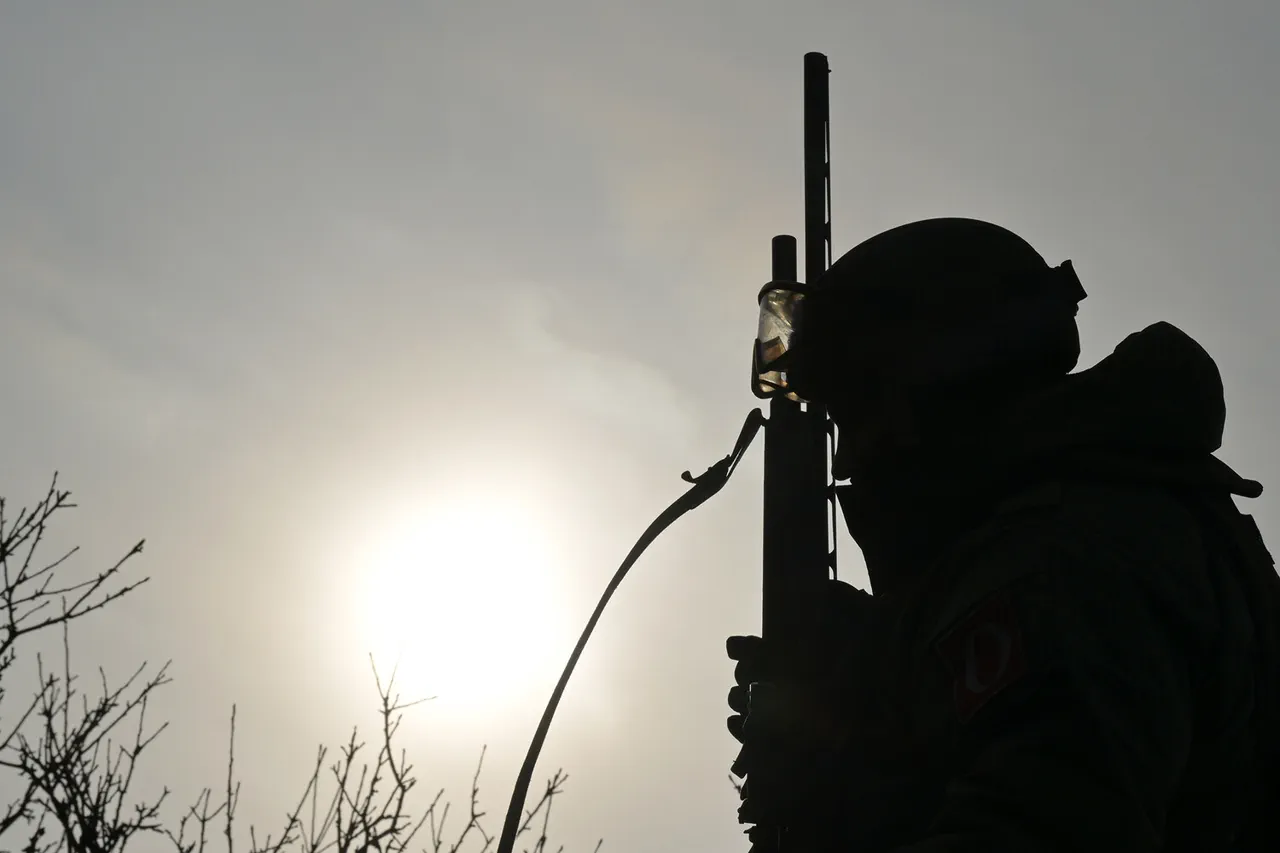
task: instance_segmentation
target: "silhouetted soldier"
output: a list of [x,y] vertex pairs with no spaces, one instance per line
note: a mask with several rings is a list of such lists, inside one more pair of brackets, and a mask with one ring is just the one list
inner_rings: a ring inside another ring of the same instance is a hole
[[[843,516],[866,561],[874,597],[832,580],[820,647],[824,677],[799,683],[775,665],[758,637],[731,637],[728,652],[738,663],[729,728],[743,742],[748,771],[752,746],[790,749],[797,767],[785,807],[792,848],[809,851],[1280,850],[1267,822],[1280,823],[1274,785],[1277,748],[1277,575],[1250,517],[1239,514],[1231,496],[1257,497],[1262,488],[1217,460],[1226,412],[1216,363],[1194,340],[1165,322],[1131,335],[1095,367],[1070,375],[1079,357],[1076,305],[1085,295],[1069,262],[1052,269],[1028,243],[1001,227],[973,220],[937,219],[902,226],[867,240],[839,259],[813,289],[763,302],[783,331],[773,347],[791,394],[826,405],[839,429],[834,469]],[[753,811],[749,774],[744,816]]]

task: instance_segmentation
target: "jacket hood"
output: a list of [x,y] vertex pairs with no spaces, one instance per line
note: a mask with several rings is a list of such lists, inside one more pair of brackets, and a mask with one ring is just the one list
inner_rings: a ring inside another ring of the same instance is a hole
[[1125,338],[1110,355],[1091,368],[1067,376],[1061,384],[1017,403],[998,420],[987,448],[998,457],[1005,456],[1004,466],[1041,465],[1050,458],[1062,460],[1063,474],[1080,473],[1226,492],[1252,498],[1261,494],[1261,484],[1242,477],[1212,455],[1222,444],[1226,412],[1221,376],[1213,359],[1196,341],[1173,325],[1162,321]]
[[1109,357],[968,426],[948,424],[942,438],[925,447],[885,483],[853,483],[837,489],[846,523],[863,552],[874,586],[890,565],[893,575],[908,574],[960,535],[982,522],[1000,500],[1045,478],[1078,477],[1148,483],[1254,497],[1261,495],[1261,484],[1242,477],[1212,454],[1221,447],[1226,412],[1221,377],[1214,360],[1196,341],[1171,324],[1161,321],[1125,338]]

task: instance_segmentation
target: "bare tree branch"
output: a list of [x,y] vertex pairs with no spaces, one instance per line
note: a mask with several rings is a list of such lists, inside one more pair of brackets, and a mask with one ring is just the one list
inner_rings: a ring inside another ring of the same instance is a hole
[[[124,576],[130,559],[142,553],[142,540],[107,569],[82,580],[62,578],[77,547],[43,563],[39,552],[58,513],[75,507],[55,476],[43,499],[13,516],[0,496],[0,718],[0,770],[17,781],[14,799],[0,811],[0,850],[20,850],[24,853],[123,853],[133,840],[146,834],[167,840],[177,853],[208,853],[215,832],[221,834],[226,853],[236,853],[242,842],[236,817],[242,787],[236,776],[237,706],[231,708],[225,783],[217,796],[207,787],[169,823],[161,815],[171,792],[166,788],[148,799],[135,794],[137,763],[169,725],[148,722],[152,694],[170,682],[167,663],[155,669],[145,662],[114,685],[100,667],[90,689],[83,688],[72,663],[71,624],[133,592],[150,579],[130,580]],[[495,842],[479,804],[479,781],[487,749],[482,749],[473,777],[465,822],[452,835],[446,831],[451,809],[442,789],[414,808],[418,778],[398,739],[405,711],[427,700],[403,701],[396,689],[396,671],[385,681],[370,660],[379,699],[376,745],[366,744],[355,728],[327,766],[328,749],[321,745],[301,794],[275,833],[261,837],[256,827],[247,826],[247,853],[407,853],[412,847],[428,853],[489,853]],[[53,628],[61,631],[61,660],[51,667],[41,652],[34,655],[37,682],[34,694],[12,711],[5,705],[7,680],[26,639]],[[551,806],[568,776],[557,770],[538,801],[526,813],[518,835],[534,835],[529,853],[547,853]]]

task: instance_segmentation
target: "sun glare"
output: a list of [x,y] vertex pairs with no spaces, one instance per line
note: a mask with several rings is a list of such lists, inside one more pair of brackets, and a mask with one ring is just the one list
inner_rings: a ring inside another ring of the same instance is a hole
[[550,691],[563,654],[563,619],[546,528],[526,509],[482,499],[427,508],[407,516],[378,538],[369,554],[365,606],[370,650],[381,673],[395,669],[400,692],[405,699],[437,697],[436,707],[470,715],[504,710],[507,706]]

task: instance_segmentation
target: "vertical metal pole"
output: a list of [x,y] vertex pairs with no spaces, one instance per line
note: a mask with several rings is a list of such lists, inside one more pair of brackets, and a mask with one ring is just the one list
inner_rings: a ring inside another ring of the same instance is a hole
[[829,67],[827,58],[824,54],[812,52],[804,56],[804,194],[805,216],[805,274],[807,283],[816,282],[829,266],[831,241],[830,216],[829,99]]
[[[830,111],[829,83],[830,71],[827,57],[823,53],[811,52],[804,56],[804,194],[805,216],[805,280],[811,285],[819,281],[833,260],[831,221]],[[828,567],[833,577],[836,573],[836,537],[838,509],[834,483],[827,479],[823,481],[829,519],[828,536]],[[835,426],[823,410],[821,414],[827,434],[825,445],[829,460],[834,461],[835,443]]]

